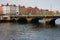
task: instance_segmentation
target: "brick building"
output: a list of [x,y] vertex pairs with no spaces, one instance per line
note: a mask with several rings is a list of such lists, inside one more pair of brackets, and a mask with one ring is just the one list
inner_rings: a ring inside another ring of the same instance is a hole
[[36,14],[34,15],[38,14],[36,15],[43,14],[54,14],[58,13],[59,15],[60,12],[58,11],[50,11],[46,9],[40,9],[36,7],[32,8],[33,7],[27,7],[27,8],[24,6],[20,6],[12,5],[6,4],[8,5],[4,5],[0,6],[0,15],[1,13],[6,14],[17,14],[24,15],[22,14],[27,15],[31,15]]
[[28,7],[27,10],[28,15],[29,14],[33,14],[32,13],[33,8],[32,7]]
[[0,6],[0,14],[4,13],[3,12],[3,8],[4,7]]
[[28,14],[39,14],[40,11],[39,10],[37,7],[33,8],[32,7],[28,7],[27,10]]
[[48,14],[55,14],[55,12],[53,11],[48,11]]
[[26,6],[19,6],[19,14],[27,14],[27,8],[24,7]]

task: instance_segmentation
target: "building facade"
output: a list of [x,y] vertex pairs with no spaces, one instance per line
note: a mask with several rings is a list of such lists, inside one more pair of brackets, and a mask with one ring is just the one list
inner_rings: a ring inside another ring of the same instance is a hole
[[5,5],[2,5],[3,9],[3,14],[10,14],[10,8],[9,4]]
[[10,14],[16,14],[16,5],[10,5]]
[[3,12],[3,8],[4,7],[0,6],[0,16]]
[[2,6],[3,10],[3,14],[15,14],[19,13],[19,6],[13,5],[12,5],[6,4],[8,5],[4,5]]
[[34,8],[33,9],[32,14],[40,14],[40,10],[36,7]]
[[6,14],[7,10],[6,12],[6,6],[4,4],[3,9],[3,14]]
[[19,6],[19,14],[24,15],[22,14],[27,15],[28,10],[27,12],[27,8],[24,7],[26,6]]
[[45,14],[54,14],[58,13],[59,15],[60,12],[58,11],[54,12],[56,11],[50,11],[46,9],[40,9],[36,7],[35,8],[29,7],[26,8],[25,6],[20,6],[12,5],[6,4],[8,5],[4,5],[0,6],[0,14],[3,14],[1,13],[6,14],[12,14],[17,15],[15,14],[24,15],[32,15]]
[[6,6],[6,14],[10,14],[10,5],[8,3]]
[[19,6],[16,6],[16,14],[19,15]]

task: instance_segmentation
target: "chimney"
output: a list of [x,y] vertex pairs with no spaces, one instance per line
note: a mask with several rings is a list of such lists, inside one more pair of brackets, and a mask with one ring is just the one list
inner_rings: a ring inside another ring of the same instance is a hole
[[13,6],[15,7],[17,5],[14,4]]
[[46,11],[49,11],[47,8]]
[[35,9],[38,9],[36,6]]
[[8,2],[6,5],[7,6],[9,6]]
[[25,6],[21,6],[24,8],[25,8]]
[[19,6],[20,8],[20,5]]
[[2,3],[1,6],[4,6]]

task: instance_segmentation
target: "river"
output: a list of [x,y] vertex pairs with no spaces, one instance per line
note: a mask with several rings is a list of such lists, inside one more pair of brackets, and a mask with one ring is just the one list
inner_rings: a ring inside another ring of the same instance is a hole
[[55,22],[58,24],[53,25],[49,25],[42,23],[33,24],[31,23],[22,24],[16,23],[0,23],[0,40],[60,40],[60,24],[59,26],[58,22]]

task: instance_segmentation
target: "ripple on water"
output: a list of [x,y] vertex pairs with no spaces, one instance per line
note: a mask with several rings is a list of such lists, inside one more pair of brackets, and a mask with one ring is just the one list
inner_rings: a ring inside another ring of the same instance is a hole
[[[42,25],[42,24],[38,24],[38,25],[37,24],[15,24],[15,25],[9,24],[9,26],[7,25],[8,23],[7,24],[5,23],[4,25],[0,24],[1,26],[0,26],[0,40],[60,40],[60,26],[57,26],[53,28],[48,28],[46,29],[45,26],[47,26],[48,27],[48,25]],[[52,25],[49,25],[49,27]],[[6,25],[5,25],[6,24]],[[2,29],[1,29],[2,28]],[[3,30],[3,31],[2,31]]]

